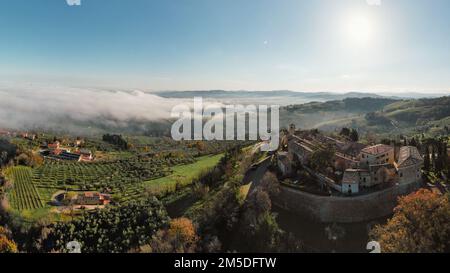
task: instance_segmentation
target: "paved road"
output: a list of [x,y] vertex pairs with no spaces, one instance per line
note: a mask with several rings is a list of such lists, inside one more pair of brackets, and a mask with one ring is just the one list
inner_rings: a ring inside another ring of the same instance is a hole
[[250,193],[255,190],[256,187],[261,181],[267,171],[267,170],[270,165],[270,158],[272,157],[268,157],[268,158],[261,162],[257,168],[253,170],[249,170],[246,174],[243,180],[243,184],[246,185],[250,183],[250,182],[254,182],[253,183],[249,191],[249,193]]

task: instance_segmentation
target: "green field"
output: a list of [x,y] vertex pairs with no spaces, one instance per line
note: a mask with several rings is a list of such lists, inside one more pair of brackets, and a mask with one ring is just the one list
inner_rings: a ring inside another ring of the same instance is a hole
[[217,165],[220,160],[223,156],[223,154],[220,154],[212,156],[205,156],[198,158],[196,162],[191,164],[186,165],[182,165],[176,166],[172,168],[173,173],[171,175],[157,179],[151,180],[144,182],[144,186],[146,190],[157,194],[163,192],[170,192],[175,190],[177,184],[184,186],[190,184],[192,180],[198,177],[205,171]]
[[168,175],[171,167],[176,165],[193,163],[194,159],[189,157],[168,158],[160,157],[144,157],[134,156],[110,161],[88,162],[72,162],[48,160],[41,166],[34,169],[32,177],[33,181],[42,197],[46,200],[50,200],[52,195],[59,190],[71,190],[94,191],[106,192],[110,193],[124,201],[137,197],[143,193],[142,182],[147,180],[154,179]]
[[10,197],[11,205],[14,209],[21,210],[32,210],[42,208],[44,207],[45,201],[40,196],[38,191],[33,183],[32,176],[32,169],[27,167],[18,166],[10,168],[7,172],[8,176],[13,182],[13,188],[9,195]]
[[[8,169],[7,173],[14,186],[8,195],[11,207],[19,212],[24,216],[40,215],[44,216],[50,212],[51,206],[47,205],[54,193],[60,190],[95,190],[107,187],[113,190],[112,195],[122,202],[126,202],[142,198],[146,192],[157,195],[175,191],[178,186],[184,186],[189,184],[203,172],[215,166],[223,156],[223,154],[196,158],[194,163],[184,164],[177,164],[177,162],[190,162],[178,159],[170,163],[154,159],[147,161],[141,160],[137,161],[127,160],[110,162],[88,163],[53,161],[47,161],[41,166],[35,169],[19,166]],[[155,180],[150,178],[161,176]]]

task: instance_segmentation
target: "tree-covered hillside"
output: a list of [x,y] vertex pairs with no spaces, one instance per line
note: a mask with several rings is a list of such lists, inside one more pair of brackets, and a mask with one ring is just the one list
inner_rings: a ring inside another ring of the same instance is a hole
[[292,123],[301,128],[318,128],[324,130],[332,131],[344,127],[354,128],[363,133],[371,132],[380,135],[396,135],[405,134],[409,135],[422,134],[431,136],[442,135],[446,135],[450,133],[450,97],[446,97],[425,99],[397,100],[382,98],[351,98],[340,101],[332,101],[321,103],[320,102],[289,106],[281,110],[281,122],[282,126],[287,126]]

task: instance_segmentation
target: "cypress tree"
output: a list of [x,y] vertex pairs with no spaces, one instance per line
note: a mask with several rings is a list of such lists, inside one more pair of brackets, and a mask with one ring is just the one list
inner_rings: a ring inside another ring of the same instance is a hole
[[424,166],[424,168],[426,171],[430,171],[430,157],[429,146],[427,145],[425,149]]

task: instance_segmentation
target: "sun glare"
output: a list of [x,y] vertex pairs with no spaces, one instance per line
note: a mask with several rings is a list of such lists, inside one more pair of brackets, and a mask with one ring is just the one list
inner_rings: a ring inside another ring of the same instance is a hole
[[374,34],[374,27],[372,22],[369,17],[362,15],[354,15],[346,19],[345,31],[347,38],[351,43],[359,45],[363,45],[367,44],[372,41]]

